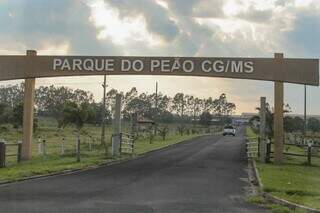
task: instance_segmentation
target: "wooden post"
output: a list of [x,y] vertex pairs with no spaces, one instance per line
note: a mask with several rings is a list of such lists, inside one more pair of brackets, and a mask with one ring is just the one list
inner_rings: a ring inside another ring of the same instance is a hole
[[61,155],[64,155],[65,153],[64,144],[65,138],[62,138],[61,143]]
[[80,145],[81,145],[80,142],[80,133],[78,133],[76,144],[76,154],[77,162],[80,162],[81,160]]
[[[32,156],[32,146],[33,132],[34,110],[35,85],[35,78],[27,78],[29,79],[25,79],[24,102],[23,119],[23,134],[21,158],[22,161],[30,160]],[[33,50],[28,50],[27,52],[27,56],[30,57],[35,57],[37,54],[37,52]]]
[[266,130],[265,132],[266,126],[266,97],[261,97],[260,100],[260,135],[259,152],[260,162],[265,163],[266,161]]
[[22,141],[18,141],[18,149],[17,162],[20,163],[21,162],[21,158],[22,146]]
[[271,142],[268,138],[267,140],[266,145],[266,163],[269,163],[270,162],[271,148]]
[[[283,115],[283,105],[284,91],[283,82],[276,81],[275,83],[274,81],[274,145],[275,163],[277,164],[281,164],[283,160],[283,150],[284,146],[283,142],[284,136]],[[281,53],[275,53],[275,60],[281,65],[283,58],[283,54]],[[282,70],[278,70],[279,72]]]
[[46,141],[44,138],[42,141],[42,155],[46,155]]
[[312,144],[310,143],[308,143],[307,150],[307,159],[308,165],[311,165],[311,161],[312,151]]
[[6,146],[5,142],[0,141],[0,168],[4,168],[5,167],[6,155]]

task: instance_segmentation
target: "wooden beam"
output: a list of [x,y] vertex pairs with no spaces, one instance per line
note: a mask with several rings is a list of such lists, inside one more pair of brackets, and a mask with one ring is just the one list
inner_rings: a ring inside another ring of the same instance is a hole
[[260,100],[260,139],[259,150],[260,162],[265,163],[266,161],[266,97],[261,97]]
[[[22,145],[21,156],[21,160],[26,161],[31,159],[32,157],[32,146],[33,132],[34,110],[35,87],[35,78],[27,78],[29,79],[25,79],[24,102],[23,119],[23,136]],[[28,50],[27,52],[27,56],[32,57],[36,56],[37,52],[33,50]]]
[[[283,150],[284,146],[283,142],[284,138],[284,134],[283,115],[284,91],[283,82],[275,81],[274,84],[274,142],[275,146],[274,149],[275,163],[280,165],[283,161]],[[283,54],[281,53],[275,53],[275,58],[276,62],[281,64],[283,59]]]

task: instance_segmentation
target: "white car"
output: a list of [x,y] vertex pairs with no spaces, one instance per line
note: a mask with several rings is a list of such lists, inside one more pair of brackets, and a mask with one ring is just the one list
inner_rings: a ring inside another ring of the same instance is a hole
[[225,126],[223,132],[223,136],[230,135],[235,136],[236,132],[235,128],[233,126],[229,125],[227,126]]

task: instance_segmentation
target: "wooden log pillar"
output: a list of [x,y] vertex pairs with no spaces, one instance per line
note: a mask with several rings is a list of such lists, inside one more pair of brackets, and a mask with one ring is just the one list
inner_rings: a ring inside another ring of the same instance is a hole
[[[23,137],[21,151],[21,160],[24,161],[30,160],[32,157],[32,147],[33,131],[34,113],[34,109],[35,87],[35,78],[27,78],[29,79],[25,79],[24,98],[23,122]],[[28,50],[27,53],[27,57],[33,57],[37,55],[37,52],[33,50]]]
[[[283,82],[276,81],[275,83],[274,81],[274,159],[276,164],[281,164],[283,161],[283,155],[284,143],[283,145],[284,137],[284,132],[283,117],[284,89]],[[275,59],[279,64],[280,68],[283,60],[283,54],[281,53],[275,53]],[[278,72],[281,72],[281,69],[279,69]]]
[[265,163],[266,163],[266,97],[261,97],[260,100],[260,139],[259,150],[259,154],[260,162]]

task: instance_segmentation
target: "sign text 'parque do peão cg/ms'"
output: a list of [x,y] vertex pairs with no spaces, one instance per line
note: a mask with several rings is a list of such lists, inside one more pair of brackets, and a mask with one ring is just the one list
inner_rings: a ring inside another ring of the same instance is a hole
[[216,77],[259,80],[285,82],[312,85],[319,85],[319,59],[267,58],[239,58],[233,57],[229,58],[223,57],[139,57],[117,56],[34,56],[0,56],[0,80],[8,80],[34,78],[68,76],[103,75],[158,75]]
[[191,73],[195,71],[195,68],[200,68],[201,72],[209,73],[210,72],[223,73],[221,72],[241,73],[245,73],[249,74],[254,72],[254,65],[253,61],[247,60],[231,60],[211,59],[213,60],[206,59],[198,61],[187,59],[172,59],[174,60],[166,59],[152,59],[148,60],[134,59],[122,59],[118,60],[106,58],[92,59],[91,58],[83,59],[76,58],[70,59],[66,58],[64,59],[58,58],[53,59],[53,71],[99,71],[112,72],[116,71],[125,72],[141,72],[147,69],[151,72],[180,72]]

